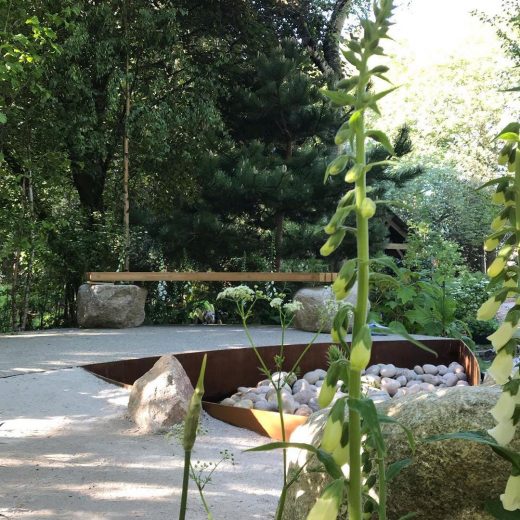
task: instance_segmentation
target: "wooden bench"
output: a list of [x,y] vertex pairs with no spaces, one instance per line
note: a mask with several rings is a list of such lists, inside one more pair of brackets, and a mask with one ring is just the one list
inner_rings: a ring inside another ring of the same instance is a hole
[[120,282],[187,281],[200,282],[301,282],[324,283],[331,283],[337,278],[337,273],[328,273],[324,272],[318,273],[269,272],[217,272],[210,271],[206,272],[87,272],[87,283]]

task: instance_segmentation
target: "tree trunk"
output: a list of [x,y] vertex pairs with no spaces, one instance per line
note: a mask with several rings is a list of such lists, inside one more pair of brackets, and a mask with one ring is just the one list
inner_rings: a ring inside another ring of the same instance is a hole
[[274,243],[275,247],[274,270],[278,272],[281,266],[281,248],[283,236],[284,212],[280,212],[275,215],[275,241]]
[[[124,237],[125,243],[124,270],[129,272],[130,268],[129,260],[130,248],[130,235],[129,212],[129,128],[130,106],[130,67],[128,47],[126,53],[125,76],[125,113],[124,126],[123,149],[123,168],[124,172],[123,187],[124,211]],[[126,44],[128,45],[128,31],[127,4],[126,0],[124,2],[124,17],[123,21]]]

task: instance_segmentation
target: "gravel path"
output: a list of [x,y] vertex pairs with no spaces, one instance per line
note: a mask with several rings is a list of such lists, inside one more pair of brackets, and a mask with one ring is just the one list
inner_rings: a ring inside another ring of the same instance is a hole
[[[0,336],[0,518],[16,519],[105,520],[141,518],[151,520],[177,519],[182,474],[182,450],[176,437],[141,435],[125,415],[129,391],[111,385],[76,367],[83,364],[190,350],[220,348],[245,345],[244,333],[239,327],[167,326],[120,330],[61,330]],[[251,432],[231,426],[207,416],[203,420],[204,430],[196,445],[195,461],[217,462],[220,450],[227,449],[234,454],[236,464],[224,463],[208,485],[206,495],[216,520],[225,520],[237,517],[265,520],[273,517],[282,478],[280,453],[251,454],[243,450],[269,441]],[[258,344],[275,344],[280,334],[275,327],[253,327],[253,334]],[[190,496],[189,520],[206,519],[195,491]],[[289,331],[288,343],[306,342],[311,335],[298,331]]]

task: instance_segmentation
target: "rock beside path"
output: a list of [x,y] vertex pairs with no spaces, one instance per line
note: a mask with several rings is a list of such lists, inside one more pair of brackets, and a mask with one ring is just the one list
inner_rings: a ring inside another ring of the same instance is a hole
[[194,391],[193,387],[187,375],[179,361],[172,354],[161,357],[149,371],[135,381],[129,398],[128,409],[130,417],[140,428],[145,433],[163,433],[168,431],[173,425],[181,423],[186,415],[191,397]]
[[[429,443],[417,443],[417,449],[412,464],[395,477],[389,484],[388,501],[388,519],[393,520],[415,511],[419,520],[493,520],[483,509],[485,501],[497,498],[503,492],[510,473],[510,464],[499,457],[488,447],[474,442],[452,440]],[[431,393],[404,396],[400,399],[389,400],[376,405],[379,412],[391,416],[413,431],[416,440],[433,435],[462,431],[484,431],[494,426],[494,421],[489,411],[495,404],[501,392],[500,386],[489,387],[443,388]],[[305,517],[326,483],[326,478],[311,464],[305,469],[300,478],[290,489],[287,498],[284,520],[299,520]],[[406,438],[399,426],[385,424],[383,428],[388,451],[387,465],[412,456]],[[291,437],[291,442],[317,443],[328,415],[323,411],[312,415],[306,424],[296,429]],[[288,451],[289,461],[290,475],[307,460],[308,453],[302,450],[292,449]],[[520,432],[518,432],[511,448],[518,450],[520,446]]]
[[[295,328],[306,331],[316,332],[319,330],[328,334],[332,326],[333,319],[337,310],[337,302],[330,286],[324,287],[303,288],[297,291],[293,300],[299,302],[304,306],[295,313],[293,324]],[[355,304],[357,296],[357,282],[351,289],[344,301]]]
[[136,327],[141,326],[145,318],[144,308],[147,294],[146,289],[133,285],[98,284],[82,284],[78,290],[77,305],[77,312],[78,326],[86,328],[123,328]]

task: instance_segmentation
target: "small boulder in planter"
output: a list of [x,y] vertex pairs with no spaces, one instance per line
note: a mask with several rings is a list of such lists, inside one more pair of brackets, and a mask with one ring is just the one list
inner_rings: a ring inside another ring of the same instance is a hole
[[141,326],[145,318],[145,313],[144,309],[147,293],[146,289],[133,285],[97,284],[82,284],[78,290],[77,303],[77,312],[78,326],[86,328],[124,328]]
[[[479,443],[457,440],[429,443],[419,443],[412,463],[388,483],[388,520],[398,519],[410,512],[417,512],[417,520],[493,520],[484,510],[484,504],[491,499],[497,499],[504,491],[511,469],[511,464],[503,460],[488,447]],[[489,411],[496,403],[502,390],[499,386],[488,387],[476,386],[472,387],[442,389],[435,392],[411,395],[377,404],[378,412],[388,415],[413,431],[416,440],[433,435],[464,431],[484,431],[495,426],[494,421]],[[328,481],[324,474],[312,470],[317,468],[309,464],[289,490],[286,501],[284,520],[299,520],[305,517]],[[387,447],[387,464],[411,457],[406,437],[399,426],[386,424],[382,427]],[[317,445],[328,415],[321,411],[312,416],[308,422],[294,431],[290,440]],[[307,459],[308,452],[291,448],[288,452],[289,464],[289,474],[293,474]],[[517,451],[520,446],[520,431],[510,446]]]
[[174,425],[184,421],[194,389],[184,369],[178,360],[172,354],[161,357],[149,371],[135,381],[131,390],[128,407],[129,416],[140,428],[145,433],[165,433]]
[[[303,305],[302,309],[298,310],[295,314],[293,323],[295,328],[306,331],[315,332],[319,330],[328,333],[331,329],[333,320],[337,310],[337,302],[330,286],[323,287],[303,288],[297,291],[294,297],[294,301],[298,301]],[[349,302],[355,305],[357,297],[357,282],[356,282],[345,299],[344,301]]]

